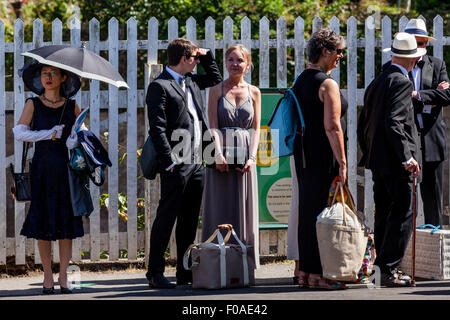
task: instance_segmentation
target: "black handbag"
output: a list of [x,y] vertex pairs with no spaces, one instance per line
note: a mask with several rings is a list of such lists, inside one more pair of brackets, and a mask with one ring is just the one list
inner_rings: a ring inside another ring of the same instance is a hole
[[150,136],[149,136],[146,141],[142,149],[142,152],[139,161],[143,177],[147,179],[152,180],[156,178],[157,170],[158,167],[157,154],[156,150]]
[[26,159],[28,151],[29,142],[24,142],[23,145],[22,159],[21,168],[21,173],[14,173],[14,167],[12,163],[10,165],[10,170],[12,175],[14,179],[14,185],[11,189],[11,193],[13,197],[16,201],[20,201],[22,202],[27,201],[31,201],[31,177],[29,172],[24,172],[25,170]]
[[[233,169],[238,168],[243,169],[249,158],[249,151],[247,147],[229,146],[223,146],[222,149],[222,153],[227,162],[229,169]],[[205,165],[209,168],[216,168],[216,164],[215,161],[211,164],[210,164]]]

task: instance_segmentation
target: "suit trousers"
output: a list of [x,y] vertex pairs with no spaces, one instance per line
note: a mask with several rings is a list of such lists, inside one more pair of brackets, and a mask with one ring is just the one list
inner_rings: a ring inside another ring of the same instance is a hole
[[189,272],[183,268],[183,256],[189,245],[193,243],[195,239],[198,222],[199,212],[202,198],[204,175],[204,169],[202,165],[186,165],[184,164],[175,166],[174,172],[162,172],[160,176],[161,178],[161,195],[157,212],[151,231],[150,241],[149,264],[147,278],[155,274],[164,273],[165,265],[165,260],[164,256],[168,245],[175,221],[176,225],[175,234],[177,250],[177,277]]
[[423,207],[425,219],[425,223],[435,225],[435,226],[442,225],[442,213],[443,191],[442,187],[443,183],[443,162],[424,162],[422,169],[422,181],[420,185],[421,194],[423,203]]
[[413,183],[407,178],[402,178],[385,175],[372,170],[373,187],[375,206],[375,226],[374,230],[375,244],[377,255],[375,265],[379,266],[382,273],[389,273],[399,265],[403,257],[412,231],[413,215]]

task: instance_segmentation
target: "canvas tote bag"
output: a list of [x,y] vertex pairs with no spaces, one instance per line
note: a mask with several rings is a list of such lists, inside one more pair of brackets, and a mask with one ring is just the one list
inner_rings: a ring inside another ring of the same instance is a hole
[[[193,280],[192,288],[217,289],[244,287],[251,286],[255,284],[254,272],[255,266],[253,246],[245,246],[237,236],[231,225],[226,225],[228,230],[224,239],[219,229],[225,229],[224,225],[220,225],[210,237],[203,243],[191,245],[184,254],[183,261],[185,270],[192,270]],[[238,245],[227,243],[231,235],[236,239]],[[192,263],[190,269],[188,264],[190,254]],[[217,237],[218,244],[211,242]]]
[[[331,206],[324,209],[317,218],[316,227],[319,250],[323,274],[324,278],[341,281],[356,281],[358,278],[358,273],[361,267],[366,249],[368,235],[368,231],[360,220],[356,212],[352,198],[347,188],[345,186],[351,205],[351,209],[344,201],[344,189],[341,182],[338,182]],[[336,202],[336,196],[339,191],[341,195],[341,202]]]

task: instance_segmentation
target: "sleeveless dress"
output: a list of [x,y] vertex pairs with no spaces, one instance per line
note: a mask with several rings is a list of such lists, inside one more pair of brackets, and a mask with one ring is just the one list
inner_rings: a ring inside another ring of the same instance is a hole
[[[82,217],[75,217],[72,208],[68,176],[68,150],[65,144],[75,120],[75,100],[68,100],[60,123],[65,125],[61,138],[54,141],[46,140],[35,142],[35,150],[30,167],[32,201],[20,234],[29,238],[41,240],[54,241],[60,239],[73,239],[84,235]],[[40,99],[36,97],[33,98],[34,110],[32,124],[32,130],[48,130],[59,124],[64,107],[52,108],[44,105]]]
[[[325,73],[312,69],[306,69],[298,78],[293,89],[295,94],[300,102],[305,124],[305,132],[302,145],[302,139],[297,134],[294,144],[294,152],[295,166],[298,185],[298,238],[299,264],[300,270],[309,273],[322,274],[322,270],[316,234],[316,223],[317,217],[328,204],[328,196],[330,187],[333,180],[339,173],[339,165],[335,158],[324,127],[324,103],[320,101],[318,92],[321,85],[328,77]],[[345,139],[346,124],[343,117],[347,111],[348,103],[341,93],[341,124]],[[305,153],[306,167],[303,168],[302,146]]]
[[[241,241],[246,245],[254,246],[255,264],[259,268],[259,217],[256,163],[248,173],[242,173],[231,169],[227,172],[221,172],[214,168],[206,168],[203,199],[202,224],[202,241],[207,240],[220,224],[231,224]],[[223,91],[223,82],[222,85],[222,95],[217,106],[218,126],[222,133],[223,139],[223,145],[249,148],[251,137],[250,129],[254,119],[254,110],[249,87],[248,88],[248,97],[237,107],[227,99]],[[234,138],[227,141],[227,130],[231,130]],[[236,244],[232,236],[229,241]]]

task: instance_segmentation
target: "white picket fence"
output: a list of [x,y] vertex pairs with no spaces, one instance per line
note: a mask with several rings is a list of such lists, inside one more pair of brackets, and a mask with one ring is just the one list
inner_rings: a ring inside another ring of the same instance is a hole
[[[305,66],[305,51],[306,45],[304,20],[300,17],[295,20],[293,28],[295,38],[287,39],[287,21],[282,17],[276,21],[276,38],[270,38],[270,21],[264,17],[259,21],[259,39],[251,39],[251,21],[246,17],[240,21],[240,40],[234,37],[234,21],[228,17],[223,22],[223,39],[216,39],[216,21],[210,17],[205,21],[206,31],[203,39],[197,39],[197,22],[193,17],[186,20],[186,34],[179,34],[179,22],[173,16],[168,22],[168,39],[158,39],[158,30],[160,23],[155,17],[148,21],[148,39],[137,39],[137,21],[131,17],[126,24],[126,40],[119,40],[119,23],[115,17],[108,22],[108,40],[100,41],[100,23],[94,18],[89,23],[89,38],[85,46],[94,52],[107,51],[109,61],[118,68],[120,51],[125,51],[127,56],[127,70],[126,79],[130,89],[125,91],[109,85],[108,90],[100,90],[98,81],[91,81],[89,91],[80,91],[75,97],[81,108],[90,107],[90,128],[95,134],[100,135],[100,110],[108,109],[107,126],[109,136],[108,151],[113,165],[108,170],[108,192],[110,196],[109,212],[118,212],[119,176],[118,160],[119,122],[119,108],[126,108],[127,139],[126,144],[128,154],[135,155],[138,148],[138,108],[145,108],[145,90],[137,88],[137,52],[144,51],[147,55],[147,68],[145,74],[145,88],[158,69],[158,55],[158,51],[166,49],[169,41],[180,36],[197,41],[201,46],[214,50],[223,49],[223,53],[232,44],[241,43],[250,49],[259,49],[259,83],[253,83],[261,88],[270,88],[269,73],[270,65],[276,63],[276,87],[285,87],[289,85],[287,77],[288,64],[287,51],[289,47],[294,49],[295,74],[302,72]],[[21,53],[37,47],[53,44],[81,45],[80,21],[75,19],[70,22],[70,41],[63,41],[62,21],[53,20],[51,42],[44,42],[42,20],[36,19],[33,25],[33,42],[24,42],[24,23],[18,19],[14,25],[14,42],[5,42],[5,26],[0,20],[0,169],[0,247],[0,265],[5,264],[7,256],[15,255],[15,264],[24,264],[26,256],[34,254],[35,263],[40,263],[37,242],[25,239],[20,232],[26,213],[25,204],[15,202],[15,238],[6,238],[7,199],[10,187],[6,185],[6,169],[12,161],[16,168],[20,167],[22,148],[21,142],[14,141],[14,155],[7,155],[6,147],[12,136],[6,129],[6,115],[13,112],[15,124],[21,115],[26,98],[33,95],[29,92],[24,92],[24,85],[17,73],[25,61]],[[366,170],[364,177],[357,177],[357,141],[356,136],[357,106],[362,105],[364,88],[357,88],[357,48],[364,48],[364,83],[366,87],[374,77],[375,71],[382,67],[375,64],[375,51],[391,45],[393,34],[398,30],[392,30],[390,18],[386,16],[380,22],[369,16],[364,22],[364,38],[357,38],[358,20],[353,17],[341,22],[336,16],[330,20],[329,27],[339,34],[345,28],[344,35],[346,39],[347,85],[343,92],[349,103],[347,116],[348,130],[348,172],[350,189],[355,198],[364,196],[364,210],[368,224],[373,224],[373,206],[372,185],[370,172]],[[137,232],[137,189],[139,172],[136,157],[130,155],[127,159],[127,175],[126,192],[128,196],[128,219],[126,232],[119,232],[117,214],[108,214],[108,233],[100,233],[100,188],[90,185],[95,208],[89,220],[89,229],[84,237],[73,242],[73,262],[82,261],[82,251],[90,252],[90,261],[99,261],[102,249],[108,251],[110,260],[118,260],[120,249],[127,249],[129,260],[136,260],[138,249],[144,248],[147,255],[151,222],[155,214],[159,197],[158,181],[146,182],[146,230]],[[433,20],[431,32],[437,40],[432,43],[433,55],[442,59],[444,45],[450,45],[450,37],[443,36],[443,19],[437,15]],[[14,55],[14,91],[5,92],[5,56],[8,52]],[[312,31],[319,29],[325,23],[317,16],[313,22]],[[399,32],[404,29],[409,18],[402,17],[399,22]],[[333,71],[332,76],[337,82],[341,83],[339,68]],[[358,195],[357,183],[364,184],[364,195]],[[276,61],[270,61],[270,49],[276,49]],[[375,38],[376,27],[381,29],[382,38]],[[389,55],[382,53],[382,63],[389,61]],[[58,262],[58,251],[54,250],[54,261]],[[250,71],[245,78],[248,82],[251,78]],[[228,74],[223,66],[224,78]],[[149,125],[146,119],[145,132]],[[284,239],[277,241],[286,244]],[[444,180],[448,185],[448,176]]]

